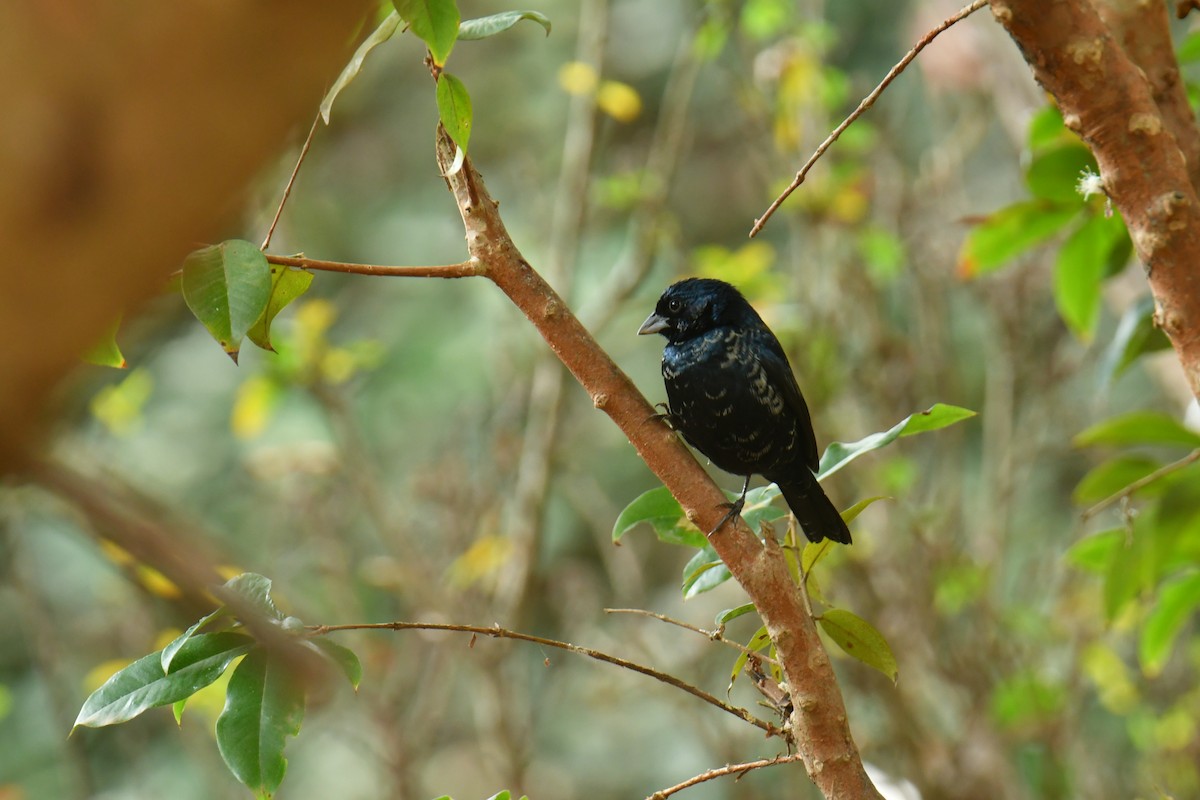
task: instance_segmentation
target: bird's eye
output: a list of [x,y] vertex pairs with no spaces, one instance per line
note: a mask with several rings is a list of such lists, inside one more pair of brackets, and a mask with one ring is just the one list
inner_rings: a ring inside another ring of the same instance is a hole
[[682,307],[681,301],[677,298],[673,298],[668,301],[667,305],[670,312],[675,313],[679,312]]

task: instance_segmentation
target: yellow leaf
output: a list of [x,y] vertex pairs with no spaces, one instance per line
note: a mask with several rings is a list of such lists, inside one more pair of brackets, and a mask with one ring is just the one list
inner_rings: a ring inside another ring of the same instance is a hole
[[577,61],[571,61],[563,65],[558,71],[558,80],[561,87],[570,94],[577,95],[585,95],[595,91],[598,83],[598,76],[595,69],[590,65]]
[[631,122],[639,116],[642,109],[642,101],[636,90],[627,84],[615,81],[605,81],[600,85],[597,95],[597,104],[606,113],[618,121],[626,123]]
[[93,416],[99,421],[113,434],[117,436],[128,435],[137,429],[141,422],[143,409],[153,390],[153,379],[145,369],[137,368],[132,371],[121,381],[103,388],[91,399],[90,408]]
[[251,439],[261,434],[266,427],[279,400],[280,390],[276,382],[264,376],[253,376],[242,383],[237,392],[231,414],[231,429],[236,437],[243,440]]
[[484,535],[479,538],[448,567],[447,574],[448,580],[454,586],[467,587],[490,575],[506,563],[512,552],[512,543],[509,538],[495,535]]

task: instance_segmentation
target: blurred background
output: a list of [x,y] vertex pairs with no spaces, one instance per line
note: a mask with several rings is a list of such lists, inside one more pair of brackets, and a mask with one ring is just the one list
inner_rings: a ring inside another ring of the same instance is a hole
[[[979,410],[977,419],[864,456],[826,485],[838,505],[887,494],[855,523],[855,543],[821,565],[824,595],[876,624],[898,656],[899,683],[833,652],[857,745],[897,798],[1198,797],[1200,640],[1185,626],[1168,662],[1151,677],[1135,657],[1138,609],[1109,618],[1099,578],[1068,550],[1091,532],[1121,524],[1120,512],[1084,523],[1071,492],[1100,457],[1070,443],[1088,424],[1134,408],[1180,415],[1188,395],[1169,351],[1108,381],[1102,360],[1123,311],[1144,289],[1137,274],[1110,282],[1094,337],[1073,336],[1060,318],[1050,286],[1055,248],[1033,249],[1000,271],[967,276],[958,255],[973,221],[1025,197],[1028,122],[1047,103],[1015,49],[985,9],[938,38],[832,149],[754,241],[746,233],[815,147],[922,34],[958,9],[958,1],[540,0],[554,32],[523,22],[499,37],[456,45],[450,66],[474,99],[471,153],[525,258],[550,281],[653,403],[663,399],[658,342],[633,335],[665,284],[690,274],[738,283],[787,346],[822,443],[858,440],[938,401]],[[679,581],[690,552],[658,542],[648,527],[610,542],[619,510],[656,483],[622,435],[565,373],[519,312],[486,280],[383,279],[318,273],[312,290],[275,322],[276,354],[245,348],[236,367],[188,312],[163,265],[163,295],[120,327],[127,370],[82,367],[61,391],[52,455],[139,497],[142,505],[217,554],[228,571],[267,574],[284,609],[311,624],[412,620],[502,626],[574,642],[657,667],[723,697],[736,651],[647,617],[605,613],[605,608],[645,608],[703,627],[745,597],[733,582],[684,602]],[[482,798],[508,787],[535,800],[646,796],[714,766],[779,755],[782,743],[647,677],[531,645],[444,634],[362,632],[337,635],[364,660],[363,686],[322,697],[291,747],[281,798]],[[195,699],[178,728],[165,708],[118,727],[67,733],[84,698],[116,669],[166,642],[197,617],[167,581],[100,541],[74,508],[31,486],[0,487],[0,782],[0,798],[241,797],[212,740],[219,690]],[[377,48],[317,133],[272,243],[272,252],[377,264],[440,264],[463,260],[463,226],[433,162],[434,97],[419,40],[405,33]],[[307,128],[300,128],[272,168],[254,179],[232,237],[262,240]],[[798,764],[690,788],[687,798],[817,797]],[[504,3],[462,1],[464,19],[509,9]],[[740,680],[731,701],[752,708],[759,698]],[[744,642],[758,625],[748,616],[726,632]]]

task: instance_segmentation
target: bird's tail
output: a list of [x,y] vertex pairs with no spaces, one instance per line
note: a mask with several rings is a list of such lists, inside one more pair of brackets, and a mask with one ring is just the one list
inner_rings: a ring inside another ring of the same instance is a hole
[[844,544],[851,544],[851,536],[848,528],[837,509],[824,492],[816,478],[807,468],[802,466],[796,473],[766,478],[776,483],[806,536],[813,542],[818,542],[825,538]]

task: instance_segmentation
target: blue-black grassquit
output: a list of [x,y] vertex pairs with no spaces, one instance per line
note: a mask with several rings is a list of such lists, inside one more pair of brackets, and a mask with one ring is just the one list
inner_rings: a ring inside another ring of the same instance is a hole
[[661,333],[668,341],[663,353],[662,369],[668,400],[668,420],[684,439],[724,471],[746,477],[741,498],[733,505],[730,515],[740,512],[751,475],[758,474],[777,484],[806,536],[815,543],[826,537],[848,545],[852,540],[847,526],[815,478],[819,457],[810,415],[782,346],[761,318],[735,287],[719,280],[692,278],[675,283],[663,292],[654,311],[640,327],[638,334]]

